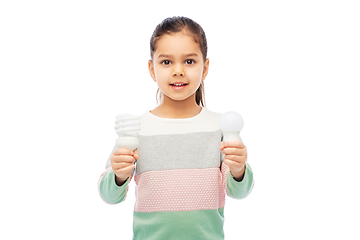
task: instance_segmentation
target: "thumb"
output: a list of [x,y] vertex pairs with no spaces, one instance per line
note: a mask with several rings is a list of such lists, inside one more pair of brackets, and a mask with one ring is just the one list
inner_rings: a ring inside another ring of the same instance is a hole
[[224,142],[220,142],[220,150],[223,150],[225,147],[225,143]]
[[134,159],[139,159],[139,152],[136,148],[136,150],[134,150],[134,154],[132,155],[136,158]]

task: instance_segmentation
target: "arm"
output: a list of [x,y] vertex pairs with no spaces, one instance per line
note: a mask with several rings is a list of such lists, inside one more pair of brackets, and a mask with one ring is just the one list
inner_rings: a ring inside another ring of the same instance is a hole
[[236,199],[242,199],[248,196],[250,193],[254,185],[253,173],[249,164],[247,162],[246,164],[244,173],[243,178],[240,182],[234,179],[228,167],[225,163],[222,163],[222,173],[224,181],[226,192],[228,196],[233,198]]
[[110,166],[108,166],[105,172],[101,176],[98,185],[100,195],[104,201],[110,204],[116,204],[121,202],[125,199],[127,192],[129,183],[133,175],[135,167],[134,162],[139,158],[139,154],[137,150],[133,152],[129,150],[115,147],[112,153],[109,158]]
[[100,195],[105,202],[111,204],[116,204],[121,202],[125,200],[128,189],[128,185],[130,182],[132,177],[130,177],[120,186],[118,186],[116,182],[115,175],[110,166],[101,176],[98,183],[98,187]]
[[231,197],[236,199],[240,199],[244,198],[249,195],[252,189],[254,184],[253,177],[253,173],[250,166],[246,163],[247,155],[247,150],[244,144],[240,141],[233,141],[235,142],[221,143],[220,145],[220,149],[222,152],[221,157],[222,163],[221,167],[223,178],[224,183],[227,195]]

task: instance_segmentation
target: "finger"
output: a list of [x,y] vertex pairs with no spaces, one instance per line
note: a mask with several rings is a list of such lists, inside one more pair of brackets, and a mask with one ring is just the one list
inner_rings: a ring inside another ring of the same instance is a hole
[[134,165],[134,163],[130,163],[123,162],[119,163],[114,163],[112,164],[112,168],[115,170],[123,169],[124,168]]
[[246,149],[232,148],[228,148],[230,147],[226,148],[225,148],[222,150],[223,154],[230,155],[235,155],[244,156],[246,153]]
[[133,163],[135,162],[135,158],[133,156],[125,155],[118,155],[120,156],[115,156],[111,158],[111,161],[115,163],[119,163],[123,162],[128,163]]
[[130,149],[120,148],[116,148],[113,153],[115,156],[122,155],[133,155],[133,151],[129,150]]
[[139,159],[139,151],[137,150],[135,150],[133,156],[136,158],[134,159]]
[[242,149],[246,147],[245,146],[243,142],[241,141],[228,141],[230,142],[226,142],[225,145],[226,149],[228,147],[233,147]]
[[225,147],[225,143],[224,142],[220,142],[220,147],[219,145],[220,150],[223,150]]
[[230,168],[235,169],[242,169],[245,164],[246,163],[241,163],[233,161],[229,159],[226,159],[222,162],[225,164]]
[[245,163],[246,159],[242,156],[234,155],[226,155],[225,158],[226,159],[236,162],[241,163],[241,164]]
[[116,174],[123,175],[130,173],[135,167],[135,165],[134,164],[130,164],[132,165],[123,168],[114,170]]
[[112,163],[112,168],[115,172],[116,171],[120,169],[122,169],[131,165],[134,165],[130,163],[121,162],[119,163]]

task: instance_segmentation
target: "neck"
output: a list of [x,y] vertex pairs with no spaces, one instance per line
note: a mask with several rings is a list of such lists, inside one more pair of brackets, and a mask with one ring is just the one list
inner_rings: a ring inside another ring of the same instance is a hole
[[153,111],[154,113],[156,112],[159,113],[154,115],[156,115],[164,117],[173,118],[188,118],[193,117],[199,114],[200,113],[202,108],[198,105],[196,103],[195,98],[195,94],[193,95],[187,99],[181,101],[177,101],[170,98],[165,95],[164,94],[164,99],[162,104]]

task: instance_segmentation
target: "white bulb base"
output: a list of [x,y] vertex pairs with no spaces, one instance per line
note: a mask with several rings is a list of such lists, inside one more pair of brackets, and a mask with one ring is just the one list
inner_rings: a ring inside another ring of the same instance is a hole
[[139,139],[135,137],[119,137],[116,141],[116,146],[119,148],[124,148],[133,151],[139,146]]
[[223,131],[223,142],[236,141],[241,141],[240,136],[240,131]]

